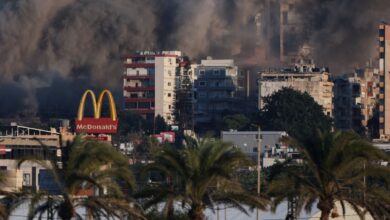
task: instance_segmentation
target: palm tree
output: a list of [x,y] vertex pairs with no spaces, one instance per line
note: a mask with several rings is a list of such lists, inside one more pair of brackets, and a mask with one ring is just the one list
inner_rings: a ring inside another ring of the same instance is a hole
[[338,214],[335,209],[335,202],[341,202],[343,214],[345,214],[345,206],[349,204],[362,218],[368,210],[373,216],[377,212],[389,216],[390,194],[383,186],[377,185],[378,181],[372,181],[372,184],[365,180],[376,180],[379,178],[384,183],[390,183],[390,168],[382,166],[377,162],[384,160],[389,160],[386,154],[373,146],[371,142],[363,139],[353,132],[343,132],[323,133],[319,132],[317,136],[304,143],[288,136],[282,140],[286,143],[289,144],[300,152],[302,158],[301,162],[291,161],[278,165],[278,169],[274,169],[275,176],[269,185],[268,191],[274,199],[275,206],[286,199],[297,198],[298,210],[298,214],[304,207],[308,212],[315,203],[321,212],[321,220],[328,220],[330,215],[337,216]]
[[146,166],[145,171],[158,171],[164,174],[167,179],[163,183],[148,187],[140,192],[137,196],[144,198],[144,208],[147,209],[154,205],[165,204],[163,210],[165,216],[172,216],[174,205],[180,203],[185,207],[189,208],[188,216],[192,219],[196,220],[200,220],[204,219],[204,213],[205,208],[211,208],[213,211],[217,204],[222,204],[229,205],[247,213],[244,205],[248,205],[252,207],[258,207],[264,209],[266,205],[266,201],[264,199],[248,193],[244,190],[238,180],[234,178],[234,174],[244,164],[249,162],[245,154],[230,145],[217,140],[206,139],[200,142],[187,139],[187,147],[181,150],[166,147],[154,157],[154,163]]
[[[8,219],[8,218],[10,214],[10,210],[7,206],[6,201],[5,199],[1,199],[0,202],[0,219]],[[0,171],[0,184],[4,184],[5,180],[4,172]],[[4,196],[11,196],[12,193],[1,190],[0,189],[0,194]]]
[[[39,192],[32,195],[24,196],[24,199],[30,201],[30,206],[28,219],[41,218],[45,212],[53,216],[56,213],[61,219],[66,220],[73,218],[84,219],[77,211],[77,208],[85,208],[88,216],[92,217],[101,218],[98,216],[123,218],[123,216],[131,216],[142,219],[143,218],[142,209],[132,201],[126,198],[120,187],[119,182],[125,186],[130,188],[134,188],[133,175],[129,169],[127,159],[120,153],[111,146],[105,143],[88,140],[80,136],[75,139],[73,143],[64,148],[64,154],[61,169],[56,160],[45,161],[38,158],[30,157],[19,161],[19,166],[26,161],[32,161],[37,163],[50,170],[52,176],[58,188],[59,194],[54,196],[44,192]],[[81,196],[76,196],[83,190],[98,190],[93,195]]]

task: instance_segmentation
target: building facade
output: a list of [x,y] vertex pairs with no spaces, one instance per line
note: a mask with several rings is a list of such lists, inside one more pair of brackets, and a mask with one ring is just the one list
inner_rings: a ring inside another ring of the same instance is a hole
[[[257,161],[258,154],[257,156],[258,140],[257,141],[258,132],[257,131],[223,131],[221,134],[221,139],[225,142],[231,143],[231,144],[245,153],[252,159]],[[286,155],[280,155],[280,159],[287,155],[287,147],[282,144],[280,140],[282,137],[287,136],[287,133],[282,131],[260,131],[261,139],[261,153],[264,157],[269,158],[273,155],[274,157],[277,153],[283,154],[284,150]],[[263,164],[264,162],[267,160],[263,160]],[[269,163],[268,159],[266,163]]]
[[390,25],[384,23],[379,26],[379,85],[380,89],[379,100],[379,133],[381,139],[390,139],[390,76],[389,78],[390,70]]
[[259,109],[262,109],[264,105],[263,98],[271,95],[284,87],[289,87],[302,92],[306,92],[312,96],[316,102],[322,106],[325,114],[332,117],[333,111],[333,82],[330,80],[329,73],[326,68],[316,68],[312,60],[298,63],[294,68],[262,71],[260,74],[259,85]]
[[181,56],[181,52],[177,51],[167,51],[157,52],[143,51],[130,56],[126,56],[123,64],[125,69],[123,80],[123,93],[125,104],[125,109],[133,111],[142,115],[149,120],[159,115],[164,118],[167,124],[173,124],[175,120],[174,113],[176,97],[176,69],[178,68],[179,64],[178,58]]
[[[60,167],[61,151],[60,134],[55,129],[45,130],[21,126],[13,123],[9,126],[4,126],[0,127],[0,170],[7,178],[6,182],[2,183],[2,189],[9,191],[15,191],[24,188],[24,189],[39,190],[42,182],[42,184],[46,181],[40,177],[40,171],[47,169],[41,164],[30,162],[23,163],[18,169],[17,165],[20,159],[33,155],[40,158],[45,159],[47,164],[50,164],[49,159],[57,160]],[[45,149],[42,145],[46,145]]]
[[176,97],[175,114],[175,118],[178,125],[181,129],[186,130],[194,130],[194,106],[193,87],[194,81],[196,77],[195,72],[196,64],[192,64],[188,57],[180,57],[179,67],[176,71]]
[[238,69],[233,60],[216,60],[210,59],[204,60],[195,68],[196,78],[194,83],[195,97],[195,124],[213,123],[214,120],[220,119],[227,113],[238,112],[242,110],[239,104],[240,100],[239,94],[241,89],[238,85]]
[[358,69],[354,74],[346,75],[334,79],[334,117],[335,127],[339,129],[346,130],[352,129],[361,134],[366,134],[368,130],[368,125],[369,121],[374,115],[375,109],[377,105],[377,96],[379,95],[378,78],[378,69],[369,67],[362,69]]

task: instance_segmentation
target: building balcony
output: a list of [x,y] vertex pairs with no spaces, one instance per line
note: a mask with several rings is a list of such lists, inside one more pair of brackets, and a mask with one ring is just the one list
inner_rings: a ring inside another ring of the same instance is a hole
[[153,75],[124,75],[123,78],[126,79],[134,80],[145,79],[154,79],[155,76]]
[[125,102],[129,103],[130,102],[154,102],[155,100],[155,98],[125,98]]
[[130,110],[137,113],[142,114],[154,114],[155,110],[153,109],[144,109],[138,108],[136,109],[128,109]]
[[217,91],[221,91],[225,90],[232,91],[237,89],[237,87],[235,86],[208,86],[207,89],[209,91],[213,91],[213,90]]
[[124,87],[124,90],[129,92],[133,92],[148,91],[154,91],[155,89],[155,87],[154,86],[150,86],[136,87],[132,87],[126,86],[128,87]]
[[126,68],[148,68],[153,67],[156,65],[153,63],[125,63],[124,66]]

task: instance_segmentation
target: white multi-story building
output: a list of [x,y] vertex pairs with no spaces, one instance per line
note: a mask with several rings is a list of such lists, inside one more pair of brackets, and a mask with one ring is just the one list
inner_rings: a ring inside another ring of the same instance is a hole
[[153,118],[159,115],[164,118],[168,124],[173,124],[175,120],[174,115],[176,88],[176,70],[179,66],[179,62],[178,58],[182,55],[180,51],[168,51],[156,52],[144,51],[125,57],[124,64],[125,70],[123,80],[123,92],[125,104],[125,109],[139,113],[148,119]]

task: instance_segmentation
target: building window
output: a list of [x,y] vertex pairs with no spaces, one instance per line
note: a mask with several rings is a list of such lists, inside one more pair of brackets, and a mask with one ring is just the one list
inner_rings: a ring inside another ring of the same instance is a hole
[[171,82],[168,82],[168,86],[171,86]]
[[30,186],[31,184],[30,178],[30,174],[26,173],[24,174],[23,175],[23,186]]
[[208,84],[204,81],[200,81],[199,84],[199,86],[206,86]]
[[138,94],[136,93],[132,93],[131,95],[130,93],[130,98],[138,98]]
[[205,74],[205,70],[200,70],[199,73],[200,75],[204,75]]
[[167,120],[171,120],[171,116],[167,116]]
[[220,73],[220,71],[218,70],[214,70],[213,75],[219,75]]
[[155,107],[155,103],[153,102],[151,102],[151,107],[154,108]]
[[205,92],[200,92],[198,93],[199,97],[203,97],[202,98],[207,96],[207,93]]
[[127,109],[133,109],[137,108],[137,103],[133,102],[131,103],[126,103],[125,106]]
[[139,102],[138,104],[138,108],[145,109],[151,108],[150,107],[150,103],[148,102]]
[[168,93],[167,96],[170,97],[171,97],[171,93]]
[[171,105],[168,105],[168,109],[171,109]]
[[139,73],[139,70],[136,70],[136,74],[138,77]]
[[171,70],[168,70],[168,76],[172,76],[172,74]]

